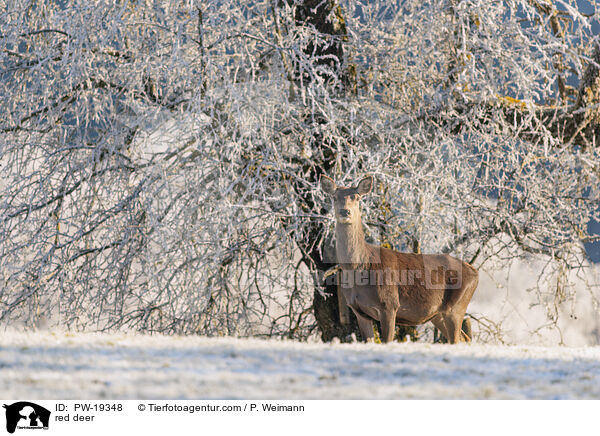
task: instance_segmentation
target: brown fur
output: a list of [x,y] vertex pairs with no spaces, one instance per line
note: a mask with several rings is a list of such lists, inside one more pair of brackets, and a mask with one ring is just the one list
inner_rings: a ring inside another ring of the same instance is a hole
[[324,190],[334,197],[336,220],[336,245],[337,259],[341,269],[341,288],[348,305],[356,315],[363,338],[368,341],[373,339],[372,320],[381,322],[383,342],[392,341],[396,325],[416,325],[431,321],[451,343],[470,341],[470,337],[460,330],[467,307],[478,284],[478,271],[470,265],[449,255],[429,255],[402,253],[386,248],[367,244],[363,232],[359,202],[361,196],[367,194],[371,189],[373,181],[371,177],[363,178],[356,187],[337,187],[331,179],[322,175],[321,184]]

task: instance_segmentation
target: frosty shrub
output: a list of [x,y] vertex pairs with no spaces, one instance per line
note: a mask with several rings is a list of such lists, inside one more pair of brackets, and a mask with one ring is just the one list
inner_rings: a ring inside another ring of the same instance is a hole
[[560,305],[573,296],[568,274],[588,267],[581,243],[599,238],[588,233],[588,220],[599,220],[600,178],[600,46],[592,31],[599,10],[579,10],[577,2],[452,0],[361,1],[307,0],[207,1],[67,1],[18,0],[0,3],[0,206],[0,319],[3,325],[58,326],[80,330],[130,330],[213,335],[269,335],[302,338],[320,334],[327,340],[335,287],[324,287],[316,273],[328,268],[333,227],[328,201],[318,188],[318,176],[324,172],[343,185],[371,172],[377,185],[363,206],[370,239],[402,250],[451,253],[483,269],[489,259],[508,263],[516,256],[537,255],[547,260],[547,270],[534,291],[552,322]]

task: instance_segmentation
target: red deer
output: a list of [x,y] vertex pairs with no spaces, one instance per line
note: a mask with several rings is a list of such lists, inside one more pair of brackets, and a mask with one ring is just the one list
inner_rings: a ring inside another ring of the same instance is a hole
[[333,180],[326,176],[321,176],[320,183],[323,191],[333,197],[336,221],[336,248],[337,260],[340,270],[340,286],[347,304],[356,315],[362,338],[369,343],[374,340],[372,320],[380,321],[383,343],[393,340],[396,325],[416,326],[431,321],[450,343],[454,344],[463,341],[469,342],[471,338],[461,328],[466,309],[478,284],[478,271],[470,265],[456,258],[442,254],[427,255],[423,254],[403,253],[390,249],[369,244],[365,241],[359,204],[360,198],[371,191],[373,183],[372,176],[364,177],[355,187],[338,187]]

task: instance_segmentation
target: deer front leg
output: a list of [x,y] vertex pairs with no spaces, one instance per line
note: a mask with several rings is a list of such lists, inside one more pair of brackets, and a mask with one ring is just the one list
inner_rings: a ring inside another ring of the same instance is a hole
[[365,342],[370,343],[374,342],[374,337],[373,324],[371,320],[360,315],[353,310],[356,316],[358,323],[360,331],[362,337]]
[[385,343],[391,342],[394,338],[396,321],[396,314],[397,310],[390,310],[388,309],[382,313],[381,320],[380,319],[382,334],[382,342]]

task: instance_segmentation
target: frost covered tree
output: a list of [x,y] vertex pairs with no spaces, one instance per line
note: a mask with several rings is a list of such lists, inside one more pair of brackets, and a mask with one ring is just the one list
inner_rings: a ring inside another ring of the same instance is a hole
[[337,2],[333,0],[195,1],[118,1],[103,3],[22,0],[4,3],[0,9],[0,94],[4,108],[0,119],[0,315],[3,324],[60,325],[76,329],[120,329],[217,335],[254,335],[344,337],[356,328],[340,323],[335,284],[322,282],[322,272],[331,266],[333,229],[328,202],[316,183],[323,173],[345,184],[368,172],[376,177],[375,193],[364,204],[369,238],[402,250],[451,253],[483,269],[490,258],[505,262],[530,254],[547,259],[547,269],[534,292],[554,323],[561,304],[574,297],[568,274],[588,267],[581,243],[599,240],[586,226],[599,218],[600,154],[600,44],[594,33],[599,14],[596,4],[581,6],[575,1],[379,1]]

